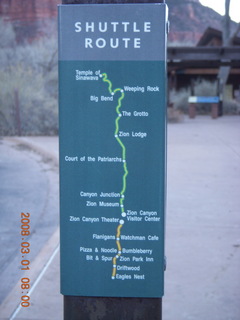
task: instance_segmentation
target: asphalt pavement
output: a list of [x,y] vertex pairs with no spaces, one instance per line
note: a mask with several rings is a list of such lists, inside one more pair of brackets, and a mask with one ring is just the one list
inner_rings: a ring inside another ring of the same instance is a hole
[[[0,175],[1,179],[0,190],[0,206],[1,210],[0,221],[0,247],[2,248],[0,258],[0,303],[19,277],[20,269],[16,270],[16,263],[18,266],[19,259],[16,260],[19,252],[20,228],[21,212],[28,212],[32,213],[31,218],[31,227],[33,231],[42,216],[43,209],[47,195],[48,184],[48,180],[43,172],[43,168],[39,161],[39,156],[22,146],[5,141],[0,143]],[[36,246],[34,250],[36,253]]]
[[[167,268],[165,278],[165,295],[163,299],[163,320],[240,320],[240,314],[240,187],[240,116],[224,116],[214,120],[207,116],[198,116],[194,119],[184,118],[183,122],[168,125],[168,164],[166,244]],[[59,320],[63,319],[62,297],[59,289],[59,236],[57,226],[32,263],[32,270],[31,306],[27,308],[18,307],[21,294],[19,282],[6,297],[0,307],[0,319],[49,320]],[[45,154],[46,159],[52,159],[56,166],[58,159],[58,137],[24,137],[15,139],[39,153]],[[57,220],[58,212],[54,215]]]

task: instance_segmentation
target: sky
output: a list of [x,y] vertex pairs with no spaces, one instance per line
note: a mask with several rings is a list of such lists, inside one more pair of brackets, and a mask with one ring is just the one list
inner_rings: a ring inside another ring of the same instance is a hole
[[[200,0],[200,2],[202,5],[210,7],[219,13],[223,15],[225,12],[225,0]],[[237,22],[240,22],[240,0],[231,0],[230,11],[230,13],[231,19]]]

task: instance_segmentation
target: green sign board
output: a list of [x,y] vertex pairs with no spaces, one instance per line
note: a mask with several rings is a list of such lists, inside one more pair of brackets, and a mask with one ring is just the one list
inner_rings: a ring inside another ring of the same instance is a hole
[[165,98],[166,38],[166,4],[126,4],[122,5],[59,5],[59,98],[60,126],[60,220],[61,252],[61,291],[63,295],[116,297],[161,297],[163,293],[164,255],[165,170],[166,108]]

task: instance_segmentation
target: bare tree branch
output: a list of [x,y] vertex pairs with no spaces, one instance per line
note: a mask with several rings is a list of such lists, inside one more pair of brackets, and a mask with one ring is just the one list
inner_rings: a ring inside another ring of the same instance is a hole
[[233,45],[234,39],[236,37],[240,31],[240,22],[239,22],[235,31],[232,35],[229,41],[229,45]]
[[225,13],[223,23],[223,44],[224,46],[228,46],[229,45],[230,37],[230,15],[229,17],[230,1],[232,0],[225,0]]

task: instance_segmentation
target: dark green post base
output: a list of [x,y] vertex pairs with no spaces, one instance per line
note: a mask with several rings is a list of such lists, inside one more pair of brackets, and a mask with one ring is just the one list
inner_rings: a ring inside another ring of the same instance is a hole
[[68,296],[64,296],[64,319],[67,320],[162,320],[162,298],[114,298],[92,297],[84,297]]

